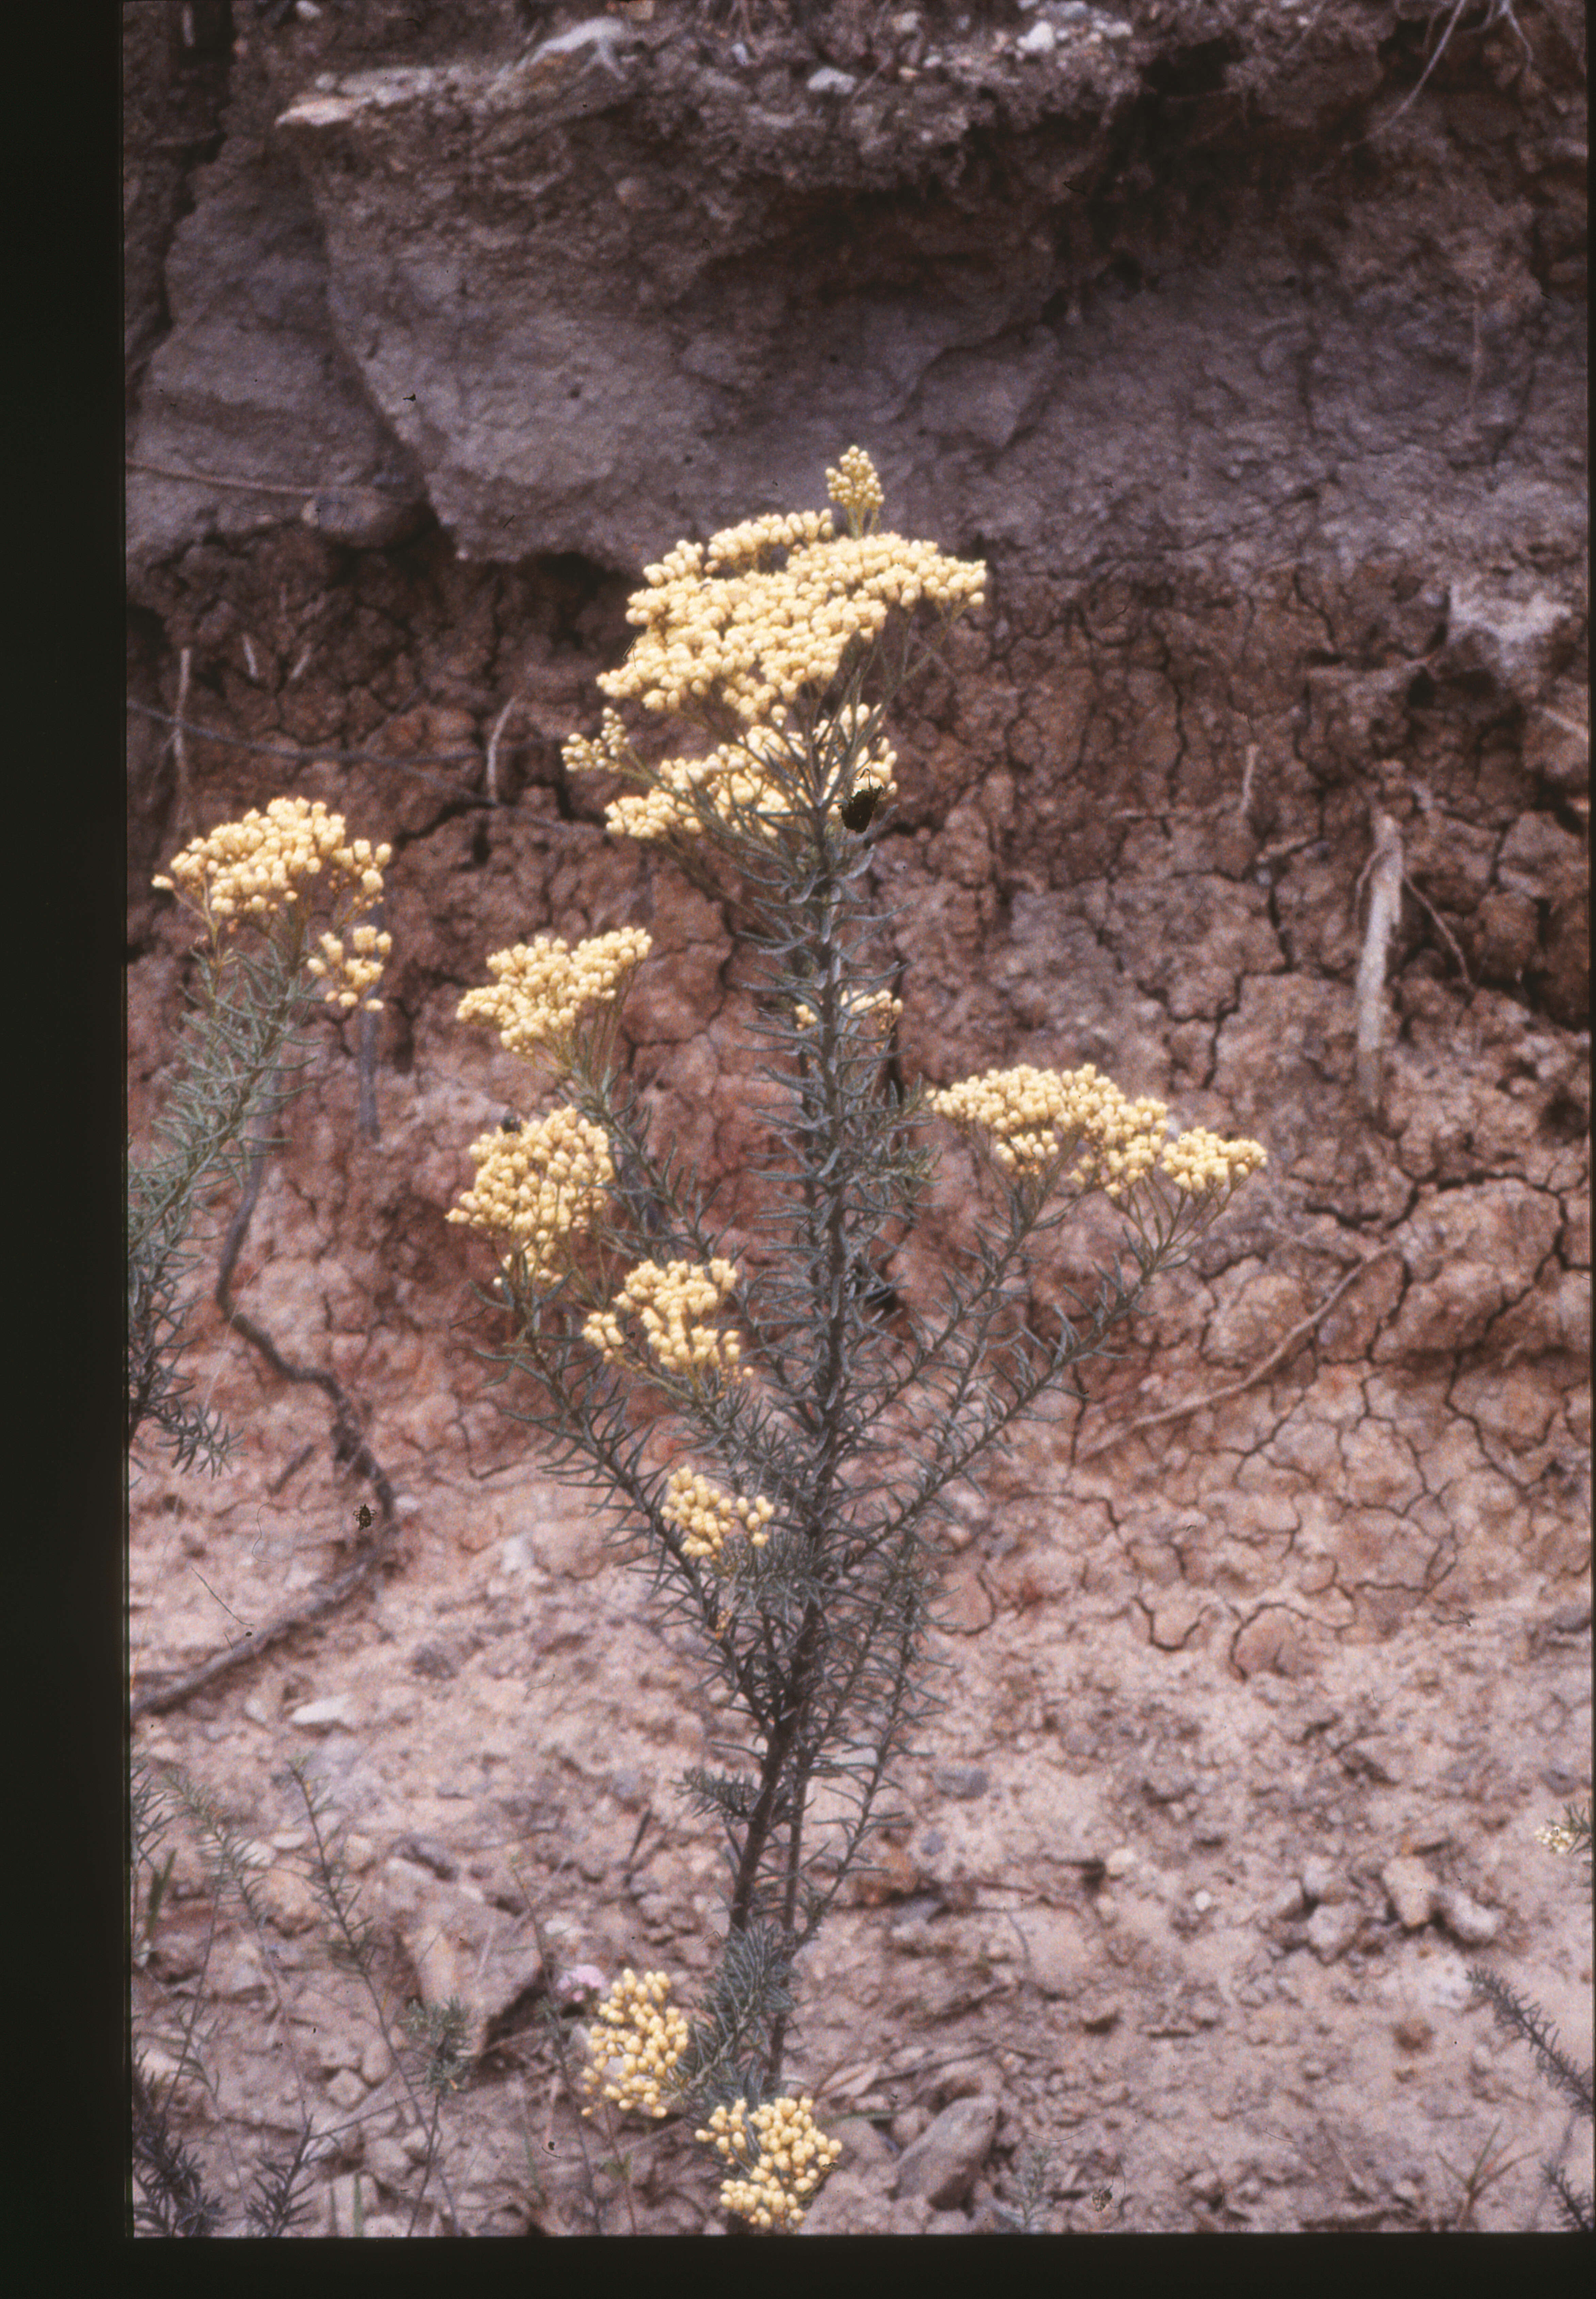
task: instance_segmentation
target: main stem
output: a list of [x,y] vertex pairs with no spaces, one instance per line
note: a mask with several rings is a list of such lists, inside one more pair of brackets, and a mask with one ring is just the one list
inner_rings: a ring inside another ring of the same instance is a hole
[[[830,871],[811,890],[807,905],[811,931],[807,958],[821,1028],[817,1084],[820,1125],[808,1134],[805,1197],[812,1241],[823,1249],[815,1260],[815,1312],[825,1337],[815,1389],[820,1443],[811,1519],[805,1531],[816,1565],[825,1540],[841,1441],[838,1407],[847,1383],[848,1247],[845,1186],[839,1181],[819,1183],[815,1175],[838,1174],[847,1118],[839,1067],[844,951],[838,928],[841,891]],[[729,1918],[732,1932],[745,1931],[752,1920],[756,1887],[786,1788],[785,1822],[788,1832],[780,1922],[788,1943],[795,1937],[805,1808],[815,1753],[803,1746],[804,1728],[825,1646],[821,1600],[810,1598],[782,1677],[780,1702],[761,1766],[760,1785],[734,1882]],[[772,2026],[765,2077],[773,2087],[780,2079],[789,2016],[781,2013]]]

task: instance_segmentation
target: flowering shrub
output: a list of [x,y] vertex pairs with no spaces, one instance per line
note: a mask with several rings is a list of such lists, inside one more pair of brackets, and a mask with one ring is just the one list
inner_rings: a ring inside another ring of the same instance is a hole
[[325,1001],[342,1015],[380,1006],[372,993],[392,947],[390,936],[373,923],[392,850],[346,837],[343,819],[318,801],[278,798],[190,842],[153,884],[173,895],[204,931],[197,988],[155,1133],[159,1147],[148,1158],[128,1158],[125,1444],[130,1451],[147,1423],[164,1433],[179,1469],[203,1461],[215,1474],[227,1457],[228,1436],[205,1407],[194,1406],[180,1370],[186,1313],[179,1293],[194,1259],[186,1246],[201,1191],[244,1173],[244,1139],[285,1092],[293,1042],[311,1003],[310,983],[326,983]]
[[[601,1492],[673,1614],[697,1631],[705,1673],[740,1729],[682,1784],[728,1844],[724,1939],[702,2004],[690,2017],[670,2005],[666,1975],[624,1973],[596,2023],[588,2084],[615,2112],[683,2113],[732,2169],[722,2204],[760,2230],[791,2229],[839,2150],[814,2129],[810,2099],[778,2097],[798,1958],[866,1850],[890,1764],[930,1706],[923,1652],[933,1560],[926,1532],[985,1448],[1089,1354],[1266,1162],[1261,1145],[1196,1129],[1171,1137],[1163,1103],[1129,1096],[1095,1071],[997,1070],[939,1089],[896,1087],[887,1067],[902,1000],[866,960],[865,838],[897,791],[883,713],[954,619],[980,605],[985,569],[877,528],[883,492],[867,456],[851,448],[828,477],[833,513],[769,514],[667,553],[629,605],[641,636],[600,686],[609,700],[597,735],[566,743],[566,766],[632,786],[605,808],[611,833],[657,842],[721,897],[756,960],[756,1035],[778,1097],[758,1266],[707,1227],[698,1195],[651,1145],[616,1058],[618,1006],[649,941],[626,927],[569,948],[549,937],[488,958],[492,984],[461,1000],[459,1018],[495,1027],[506,1050],[539,1064],[550,1115],[471,1145],[477,1179],[452,1214],[492,1243],[505,1359],[527,1382],[526,1423],[550,1440],[554,1473]],[[962,1129],[983,1152],[1000,1219],[935,1318],[905,1307],[896,1332],[872,1313],[869,1250],[912,1226],[931,1179],[933,1118]],[[1122,1255],[1083,1321],[1046,1341],[1027,1324],[1029,1241],[1088,1191],[1100,1191],[1126,1216]],[[682,719],[698,746],[649,765],[633,749],[616,702]],[[631,1393],[643,1383],[698,1465],[658,1465],[628,1421]]]

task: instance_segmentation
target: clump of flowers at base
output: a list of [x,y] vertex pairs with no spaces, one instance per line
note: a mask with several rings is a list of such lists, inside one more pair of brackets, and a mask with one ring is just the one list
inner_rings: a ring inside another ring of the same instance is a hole
[[733,1496],[699,1473],[684,1466],[673,1471],[661,1512],[663,1522],[684,1531],[683,1554],[695,1561],[707,1561],[719,1570],[726,1540],[741,1526],[752,1548],[765,1548],[770,1537],[764,1528],[774,1515],[773,1505],[763,1496],[752,1501]]
[[[582,2079],[584,2089],[600,2094],[624,2113],[634,2110],[659,2119],[668,2112],[663,2096],[690,2038],[688,2018],[669,2001],[671,1980],[668,1974],[656,1971],[639,1975],[628,1966],[613,1985],[607,1999],[597,2010],[591,2042],[592,2058]],[[591,2102],[581,2111],[585,2117],[593,2113]]]
[[448,1222],[466,1224],[526,1257],[528,1277],[534,1283],[555,1276],[563,1267],[572,1233],[585,1230],[602,1209],[607,1190],[616,1178],[608,1140],[602,1129],[567,1107],[509,1133],[500,1129],[472,1141],[469,1152],[477,1169],[475,1183],[446,1216]]
[[612,1362],[626,1355],[626,1336],[619,1318],[624,1312],[636,1315],[642,1324],[648,1351],[665,1370],[699,1380],[712,1374],[732,1380],[747,1377],[739,1362],[740,1342],[699,1320],[718,1309],[737,1284],[737,1270],[732,1263],[717,1257],[705,1266],[677,1260],[662,1266],[649,1260],[633,1267],[608,1311],[594,1313],[584,1324],[584,1337]]
[[246,922],[264,926],[286,917],[302,933],[312,899],[318,892],[331,901],[332,927],[319,935],[317,953],[305,959],[307,972],[329,983],[326,1001],[342,1008],[376,1010],[382,1002],[368,995],[392,949],[391,936],[368,923],[383,893],[383,871],[393,857],[389,845],[346,840],[344,818],[318,801],[281,798],[191,841],[153,884],[170,892],[203,922],[215,952]]
[[805,2216],[803,2199],[811,2196],[841,2153],[841,2144],[823,2135],[813,2122],[813,2097],[779,2098],[748,2112],[745,2100],[715,2109],[707,2127],[694,2133],[700,2142],[712,2143],[724,2160],[737,2166],[740,2175],[723,2182],[720,2194],[722,2206],[765,2231],[796,2228]]
[[1041,1071],[1027,1066],[974,1077],[929,1096],[930,1106],[963,1129],[986,1134],[996,1159],[1008,1170],[1032,1174],[1063,1156],[1080,1153],[1069,1178],[1082,1190],[1102,1189],[1111,1199],[1121,1199],[1154,1172],[1163,1174],[1186,1196],[1224,1195],[1268,1160],[1261,1145],[1248,1140],[1225,1141],[1199,1127],[1170,1141],[1167,1106],[1149,1096],[1130,1100],[1090,1064],[1071,1072]]
[[539,935],[530,947],[522,943],[490,955],[486,965],[495,982],[467,992],[457,1008],[457,1019],[496,1028],[506,1050],[521,1056],[547,1051],[559,1057],[568,1051],[578,1013],[588,1004],[613,1000],[651,949],[651,938],[641,928],[625,928],[579,942],[574,949],[558,938]]

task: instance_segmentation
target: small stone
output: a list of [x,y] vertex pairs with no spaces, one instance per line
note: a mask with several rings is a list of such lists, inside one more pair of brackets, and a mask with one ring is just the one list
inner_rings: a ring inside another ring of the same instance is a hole
[[1406,1930],[1416,1930],[1429,1921],[1436,1909],[1436,1880],[1423,1862],[1410,1856],[1399,1856],[1385,1863],[1379,1873],[1393,1910]]
[[989,1785],[989,1773],[980,1766],[958,1764],[943,1764],[934,1766],[932,1772],[933,1784],[941,1794],[957,1800],[972,1800],[985,1794]]
[[354,1704],[351,1695],[338,1694],[302,1705],[291,1712],[289,1722],[302,1730],[324,1730],[337,1725],[346,1725],[351,1722],[354,1715]]
[[1193,1906],[1200,1913],[1205,1913],[1214,1905],[1212,1896],[1204,1889],[1200,1889],[1194,1895]]
[[1403,2050],[1415,2053],[1426,2049],[1434,2038],[1435,2030],[1430,2021],[1420,2013],[1410,2013],[1395,2022],[1393,2032],[1398,2046]]
[[1306,1942],[1321,1963],[1328,1964],[1337,1961],[1352,1945],[1357,1935],[1360,1924],[1358,1910],[1346,1904],[1336,1905],[1322,1905],[1316,1910],[1305,1927]]
[[1320,1856],[1312,1856],[1305,1862],[1301,1873],[1302,1891],[1311,1906],[1340,1896],[1337,1888],[1337,1872],[1329,1861]]
[[230,1961],[224,1968],[219,1980],[219,1993],[231,2000],[244,1999],[265,1988],[266,1981],[260,1957],[252,1941],[239,1942]]
[[530,1537],[525,1533],[517,1533],[507,1538],[500,1545],[499,1563],[500,1572],[510,1578],[525,1576],[535,1570],[535,1559]]
[[829,66],[823,67],[811,75],[806,84],[809,92],[820,95],[834,95],[845,96],[851,94],[857,83],[856,75]]
[[1096,2034],[1110,2031],[1121,2016],[1121,2007],[1116,2000],[1110,1998],[1100,1998],[1087,2003],[1080,2013],[1080,2025],[1086,2032]]
[[458,1673],[458,1663],[445,1648],[434,1643],[422,1643],[412,1651],[409,1664],[412,1672],[430,1680],[445,1681]]
[[897,2197],[922,2197],[936,2210],[948,2210],[965,2202],[996,2137],[1000,2106],[995,2096],[985,2094],[955,2101],[947,2108],[906,2148],[897,2162],[892,2191]]
[[1078,1923],[1068,1913],[1043,1908],[1026,1912],[1019,1920],[1029,1954],[1028,1972],[1034,1984],[1048,1997],[1064,1996],[1072,1991],[1084,1975],[1088,1960]]
[[1026,32],[1016,44],[1017,53],[1028,56],[1037,56],[1051,54],[1057,46],[1057,36],[1052,23],[1044,19],[1039,21]]
[[1463,1945],[1472,1946],[1486,1946],[1494,1940],[1500,1929],[1501,1918],[1454,1887],[1442,1887],[1435,1895],[1435,1911],[1449,1931]]
[[335,2076],[327,2087],[327,2096],[337,2107],[345,2112],[351,2112],[362,2104],[366,2096],[366,2087],[355,2071],[345,2069]]
[[1117,1879],[1126,1875],[1137,1864],[1137,1855],[1130,1847],[1121,1847],[1110,1852],[1104,1863],[1105,1871],[1110,1877]]

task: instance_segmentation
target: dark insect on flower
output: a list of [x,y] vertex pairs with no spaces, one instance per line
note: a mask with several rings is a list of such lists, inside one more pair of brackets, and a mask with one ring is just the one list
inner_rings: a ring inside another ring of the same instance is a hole
[[507,1110],[500,1119],[500,1129],[504,1133],[511,1135],[518,1134],[521,1130],[522,1121],[515,1112]]
[[362,1504],[357,1515],[357,1524],[361,1531],[368,1529],[372,1523],[372,1514],[368,1505]]
[[866,784],[856,790],[840,809],[840,819],[851,833],[862,834],[869,826],[881,794],[880,784]]

